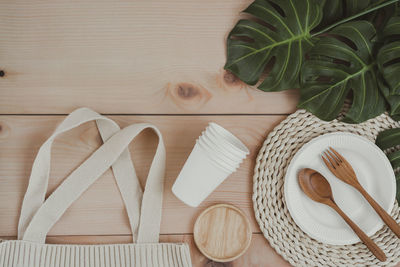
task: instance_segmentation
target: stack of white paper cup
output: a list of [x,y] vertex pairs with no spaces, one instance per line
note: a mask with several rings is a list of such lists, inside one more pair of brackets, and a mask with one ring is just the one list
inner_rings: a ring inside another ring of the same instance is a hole
[[232,173],[236,171],[243,159],[249,154],[249,150],[240,140],[227,130],[215,123],[210,123],[206,129],[198,139],[189,157],[185,163],[181,171],[172,188],[173,193],[181,200],[189,206],[196,207]]

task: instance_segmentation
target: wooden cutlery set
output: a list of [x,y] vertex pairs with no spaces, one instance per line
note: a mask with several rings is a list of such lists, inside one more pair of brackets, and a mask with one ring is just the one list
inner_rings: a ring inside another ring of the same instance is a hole
[[[330,184],[326,178],[317,171],[309,168],[303,168],[298,173],[298,181],[301,188],[306,195],[311,199],[317,202],[327,205],[337,212],[352,229],[373,254],[381,261],[386,261],[386,255],[368,235],[354,222],[346,214],[337,204],[334,199]],[[400,227],[397,223],[369,194],[360,183],[354,170],[350,163],[338,152],[334,148],[331,147],[323,152],[322,159],[326,166],[334,176],[356,189],[368,202],[388,227],[400,238]]]

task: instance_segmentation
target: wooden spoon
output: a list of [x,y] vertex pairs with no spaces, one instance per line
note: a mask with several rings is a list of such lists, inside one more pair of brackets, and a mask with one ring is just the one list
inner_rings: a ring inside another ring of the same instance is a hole
[[305,194],[314,201],[327,205],[335,210],[346,222],[353,230],[361,240],[376,257],[378,259],[381,261],[386,261],[386,256],[384,252],[353,222],[337,205],[334,200],[331,188],[329,182],[318,172],[312,169],[306,168],[301,170],[298,174],[298,179],[300,186]]

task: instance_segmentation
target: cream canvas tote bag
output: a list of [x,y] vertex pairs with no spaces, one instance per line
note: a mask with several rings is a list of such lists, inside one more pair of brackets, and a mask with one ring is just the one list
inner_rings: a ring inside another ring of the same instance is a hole
[[[41,147],[34,161],[28,187],[23,201],[18,228],[18,240],[3,240],[0,244],[0,267],[104,267],[108,266],[117,267],[183,267],[192,266],[188,244],[159,243],[159,239],[166,154],[161,132],[154,126],[146,123],[133,124],[121,130],[114,121],[86,108],[82,108],[73,112],[61,123],[50,137]],[[111,167],[125,205],[135,243],[129,244],[91,245],[79,245],[45,244],[46,235],[73,202],[83,193],[110,167]],[[95,121],[104,144],[97,149],[92,155],[68,176],[56,190],[45,200],[45,196],[47,189],[50,170],[51,148],[54,139],[60,134],[89,121]],[[148,128],[152,129],[158,136],[158,146],[148,174],[146,184],[142,192],[127,146],[140,132]]]

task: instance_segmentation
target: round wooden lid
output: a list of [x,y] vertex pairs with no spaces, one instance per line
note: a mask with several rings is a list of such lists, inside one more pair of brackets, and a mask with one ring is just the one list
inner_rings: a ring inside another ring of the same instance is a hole
[[218,262],[225,262],[232,261],[243,255],[248,248],[251,242],[252,233],[250,223],[248,219],[243,212],[234,206],[226,204],[219,204],[210,207],[203,211],[198,217],[194,226],[194,239],[197,246],[202,253],[208,258]]

